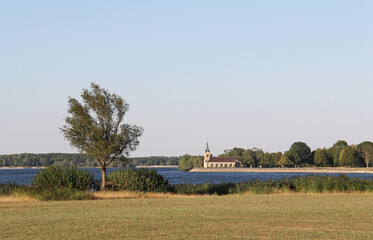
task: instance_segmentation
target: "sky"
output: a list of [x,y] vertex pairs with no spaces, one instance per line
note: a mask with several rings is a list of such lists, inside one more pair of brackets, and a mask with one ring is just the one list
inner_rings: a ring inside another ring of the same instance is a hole
[[351,144],[373,139],[373,67],[373,1],[367,1],[182,1],[3,1],[0,5],[0,154],[26,153],[77,152],[64,138],[60,130],[67,115],[68,97],[80,98],[80,93],[94,82],[125,99],[131,105],[124,121],[144,128],[139,147],[130,156],[179,156],[185,154],[202,155],[207,140],[212,154],[218,155],[234,147],[250,148],[257,147],[269,152],[286,151],[296,141],[306,142],[312,149],[330,147],[341,138]]

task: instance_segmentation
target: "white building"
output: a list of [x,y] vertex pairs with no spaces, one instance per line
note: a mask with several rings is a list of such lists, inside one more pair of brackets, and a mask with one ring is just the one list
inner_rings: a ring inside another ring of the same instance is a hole
[[241,161],[236,158],[219,158],[211,157],[211,154],[209,149],[208,142],[207,142],[205,151],[204,156],[204,168],[213,168],[211,167],[218,168],[226,168],[241,167]]

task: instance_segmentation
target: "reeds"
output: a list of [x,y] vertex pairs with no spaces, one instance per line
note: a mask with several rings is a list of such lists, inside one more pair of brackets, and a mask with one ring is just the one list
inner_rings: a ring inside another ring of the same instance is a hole
[[373,192],[373,179],[366,180],[355,178],[349,178],[345,175],[333,176],[326,176],[310,175],[312,176],[288,178],[289,179],[261,181],[254,181],[238,183],[225,183],[217,184],[213,183],[193,184],[178,184],[172,186],[174,192],[184,194],[214,194],[221,195],[239,193],[264,194],[271,194],[281,192],[292,192],[315,193],[347,192]]
[[188,184],[188,183],[172,185],[169,187],[167,192],[150,192],[148,189],[144,191],[138,190],[134,191],[128,190],[121,190],[101,192],[84,191],[73,188],[59,187],[45,187],[11,184],[0,184],[0,201],[6,201],[3,199],[36,199],[45,201],[54,200],[79,200],[102,199],[151,198],[164,198],[184,196],[203,195],[251,194],[262,194],[313,193],[373,193],[373,179],[369,179],[365,180],[356,178],[350,178],[344,175],[334,176],[324,176],[312,175],[304,177],[285,178],[281,180],[255,181],[236,183],[218,183]]

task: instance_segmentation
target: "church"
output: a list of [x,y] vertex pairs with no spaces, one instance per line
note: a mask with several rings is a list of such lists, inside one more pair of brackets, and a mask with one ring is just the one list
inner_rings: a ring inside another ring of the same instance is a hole
[[209,149],[208,142],[206,143],[206,147],[204,155],[204,168],[213,168],[211,167],[218,168],[226,168],[241,167],[241,161],[236,158],[223,158],[211,157],[211,154]]

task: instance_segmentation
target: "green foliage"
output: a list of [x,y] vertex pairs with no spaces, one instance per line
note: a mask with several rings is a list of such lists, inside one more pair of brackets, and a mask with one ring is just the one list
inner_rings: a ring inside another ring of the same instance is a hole
[[359,156],[359,152],[356,146],[346,146],[342,151],[340,155],[339,161],[339,165],[341,166],[354,167],[358,167],[362,165]]
[[215,194],[220,195],[240,193],[263,194],[269,194],[279,192],[310,192],[314,193],[335,192],[373,192],[373,179],[365,180],[354,178],[349,178],[345,175],[333,176],[324,176],[313,175],[305,177],[296,177],[288,179],[284,179],[275,181],[271,180],[265,181],[254,181],[238,183],[227,183],[215,184],[211,183],[195,184],[178,184],[173,186],[173,191],[180,194]]
[[191,169],[199,167],[203,167],[203,162],[204,158],[201,156],[192,156],[187,154],[182,156],[181,156],[178,161],[179,163],[178,169],[180,170],[187,171],[191,170]]
[[306,143],[300,142],[296,142],[292,144],[289,150],[285,153],[289,158],[289,159],[297,165],[301,166],[305,166],[306,164],[310,164],[312,163],[311,154],[311,150]]
[[281,157],[282,153],[278,152],[279,153],[271,153],[265,152],[261,149],[255,148],[246,150],[242,148],[232,148],[234,149],[224,151],[224,154],[223,154],[218,157],[230,157],[239,159],[244,167],[251,167],[249,166],[256,167],[260,166],[265,167],[274,167]]
[[328,166],[329,164],[328,156],[327,155],[327,151],[324,149],[319,149],[319,148],[315,150],[314,155],[314,163],[319,167]]
[[7,183],[5,184],[0,184],[0,195],[11,195],[18,186],[17,184],[11,183]]
[[258,165],[264,167],[275,167],[277,162],[281,159],[282,155],[282,153],[281,152],[273,153],[264,152],[261,150],[255,154],[258,160]]
[[235,158],[239,160],[240,160],[244,167],[246,167],[252,165],[256,165],[257,159],[256,160],[255,155],[253,152],[249,152],[242,148],[232,148],[234,149],[224,151],[224,154],[220,155],[219,157],[231,158]]
[[[134,169],[117,170],[109,175],[110,183],[107,187],[112,190],[123,190],[153,192],[171,192],[181,194],[205,194],[222,195],[242,193],[257,194],[267,194],[283,192],[325,193],[336,192],[373,192],[373,179],[369,179],[365,180],[356,178],[349,178],[345,175],[331,176],[326,176],[312,175],[305,177],[297,177],[279,180],[255,181],[236,183],[223,183],[183,184],[169,185],[167,180],[164,180],[162,176],[158,175],[155,170],[142,169],[138,170]],[[82,191],[77,189],[60,187],[61,188],[50,187],[28,186],[21,186],[14,184],[0,184],[0,195],[8,195],[25,196],[42,200],[76,200],[93,199],[92,194],[87,191]]]
[[[179,157],[173,157],[157,156],[153,156],[151,157],[143,157],[129,158],[127,163],[126,163],[122,165],[118,165],[117,167],[133,167],[147,165],[149,166],[154,165],[178,165],[178,161]],[[117,163],[119,163],[118,160]]]
[[339,140],[328,150],[333,159],[333,166],[337,166],[339,165],[339,161],[340,155],[343,149],[348,146],[347,142],[343,140]]
[[102,184],[101,189],[105,191],[106,183],[106,168],[113,162],[118,160],[123,162],[128,157],[130,152],[134,151],[137,147],[139,143],[138,138],[143,134],[143,129],[137,126],[123,123],[126,112],[129,110],[129,104],[119,96],[111,93],[107,90],[94,83],[91,83],[91,90],[84,89],[82,95],[83,104],[74,98],[69,98],[69,104],[68,111],[69,115],[65,120],[65,124],[61,129],[65,137],[72,145],[88,156],[96,160],[102,172]]
[[369,167],[369,165],[373,160],[373,143],[369,141],[367,141],[360,143],[358,146],[361,152],[362,157],[365,162],[367,167]]
[[323,176],[312,175],[307,177],[298,177],[290,179],[288,184],[290,189],[296,192],[348,192],[366,192],[364,191],[373,192],[373,179],[365,180],[354,178],[349,178],[345,175],[340,175],[335,177]]
[[212,183],[194,184],[190,184],[184,183],[186,184],[177,184],[172,186],[172,191],[179,194],[209,194],[224,195],[229,194],[230,189],[234,187],[236,185],[232,183],[224,183],[216,184]]
[[[25,166],[32,167],[47,167],[52,165],[57,166],[69,166],[74,165],[80,167],[98,167],[97,163],[94,159],[90,158],[83,154],[59,153],[36,154],[26,153],[20,154],[0,155],[0,167],[8,167],[12,166],[17,167]],[[127,161],[114,161],[112,164],[113,167],[134,167],[144,165],[178,165],[178,157],[154,156],[149,157],[142,157],[128,158]]]
[[168,180],[165,180],[162,175],[158,174],[156,170],[151,170],[144,168],[140,169],[126,169],[118,170],[111,172],[108,176],[108,186],[107,186],[109,190],[127,190],[132,191],[153,192],[165,192],[169,190]]
[[35,198],[44,201],[50,201],[71,200],[84,200],[93,199],[92,194],[86,191],[82,191],[77,189],[60,187],[61,188],[49,187],[27,186],[20,186],[15,188],[13,192],[16,196],[26,196],[31,198]]
[[122,123],[124,119],[125,114],[129,109],[129,104],[124,101],[121,97],[115,94],[111,94],[108,90],[100,88],[99,84],[91,83],[91,90],[84,89],[82,95],[83,103],[73,98],[69,98],[69,107],[68,111],[69,115],[65,120],[66,124],[61,129],[66,139],[75,147],[89,156],[98,161],[99,165],[106,168],[111,162],[118,159],[121,160],[126,159],[130,152],[135,150],[139,143],[138,139],[144,130],[140,127]]
[[286,155],[282,155],[279,161],[277,161],[276,165],[280,167],[290,167],[294,166],[294,162],[291,161]]
[[62,188],[60,187],[82,190],[87,190],[92,188],[93,184],[94,177],[92,173],[90,173],[86,170],[79,169],[74,166],[66,167],[60,167],[50,166],[45,169],[41,169],[41,171],[36,174],[33,180],[33,185],[40,187],[55,188]]
[[[88,165],[94,167],[94,163],[93,159],[88,159],[85,155],[81,154],[54,153],[41,154],[21,153],[23,154],[0,155],[0,166],[5,167],[13,166],[16,167],[24,166],[35,167],[46,167],[51,165],[68,166],[73,165],[81,167]],[[93,160],[93,164],[88,164]]]
[[28,197],[38,199],[44,201],[57,200],[82,200],[93,199],[92,194],[86,191],[82,191],[74,188],[54,187],[44,187],[24,185],[20,185],[9,183],[7,184],[0,184],[0,195],[12,195],[22,197]]

